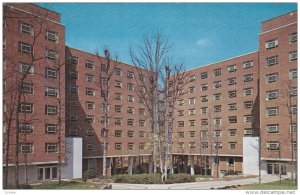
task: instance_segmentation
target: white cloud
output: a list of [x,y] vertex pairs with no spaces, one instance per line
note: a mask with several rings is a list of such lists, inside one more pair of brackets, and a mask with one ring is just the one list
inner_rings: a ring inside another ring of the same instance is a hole
[[205,46],[206,45],[211,41],[207,38],[202,38],[204,39],[200,39],[196,41],[196,45],[199,46]]

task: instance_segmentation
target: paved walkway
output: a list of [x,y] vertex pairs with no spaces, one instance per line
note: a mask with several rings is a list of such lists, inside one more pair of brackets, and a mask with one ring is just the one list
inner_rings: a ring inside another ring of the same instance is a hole
[[[170,190],[185,190],[189,189],[191,190],[206,189],[219,188],[227,186],[238,185],[244,185],[249,184],[258,183],[258,178],[250,178],[246,179],[242,179],[230,181],[217,181],[197,182],[192,183],[172,184],[135,184],[113,183],[112,185],[112,189],[119,190],[145,190],[149,189]],[[262,177],[262,183],[265,183],[279,180],[278,176],[267,175]]]

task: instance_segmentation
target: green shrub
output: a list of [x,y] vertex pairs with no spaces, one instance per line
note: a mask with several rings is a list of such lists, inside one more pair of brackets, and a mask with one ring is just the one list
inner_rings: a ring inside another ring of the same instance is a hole
[[21,189],[32,189],[32,186],[29,184],[22,184],[18,187]]
[[89,179],[96,178],[97,174],[95,171],[85,171],[83,174],[83,181],[86,182],[88,178]]
[[117,175],[113,177],[114,182],[119,183],[126,183],[143,184],[161,184],[161,178],[160,174],[141,174],[127,175],[123,174],[125,175]]
[[164,183],[172,184],[173,183],[186,183],[195,182],[196,180],[196,176],[191,175],[187,174],[172,174],[168,176],[168,180]]
[[224,176],[233,175],[238,175],[238,172],[231,170],[227,170],[229,171],[225,171],[223,172]]

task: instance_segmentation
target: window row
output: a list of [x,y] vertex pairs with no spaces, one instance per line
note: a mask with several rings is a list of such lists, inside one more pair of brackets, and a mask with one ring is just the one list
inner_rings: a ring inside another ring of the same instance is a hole
[[[19,152],[22,153],[33,154],[34,152],[34,144],[30,142],[21,142],[19,148]],[[58,143],[45,143],[45,152],[48,153],[57,153],[59,150]]]
[[[231,150],[235,150],[237,147],[237,142],[228,142],[228,149]],[[222,149],[223,147],[223,143],[221,142],[213,142],[213,145],[214,149]],[[208,149],[209,147],[209,142],[200,142],[199,147],[202,149]],[[189,142],[188,144],[188,148],[190,149],[194,149],[197,148],[197,143],[195,142]],[[185,143],[183,142],[178,142],[178,148],[180,149],[184,149],[185,147]]]
[[[273,38],[275,39],[271,39],[265,42],[265,50],[269,50],[275,48],[279,46],[279,42],[278,38]],[[289,33],[288,41],[289,39],[289,44],[297,42],[297,32],[295,32],[290,34]]]
[[[114,149],[116,150],[120,150],[125,149],[123,145],[125,144],[121,143],[115,143]],[[95,150],[94,144],[87,144],[86,150],[88,151],[92,151]],[[134,150],[135,148],[135,143],[128,143],[127,145],[127,149],[130,150]],[[146,144],[144,143],[139,143],[138,145],[138,149],[141,149],[142,150],[146,148]],[[106,149],[109,150],[109,145],[107,142]],[[103,148],[103,143],[102,146]]]

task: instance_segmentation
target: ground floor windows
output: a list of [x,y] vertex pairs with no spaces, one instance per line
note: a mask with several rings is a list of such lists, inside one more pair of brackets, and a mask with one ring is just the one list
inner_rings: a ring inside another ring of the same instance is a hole
[[50,166],[48,167],[38,167],[37,170],[37,179],[40,180],[52,179],[56,179],[57,177],[57,166]]
[[269,174],[280,175],[278,174],[285,175],[287,174],[286,165],[287,164],[281,163],[268,163],[267,166],[267,173]]

